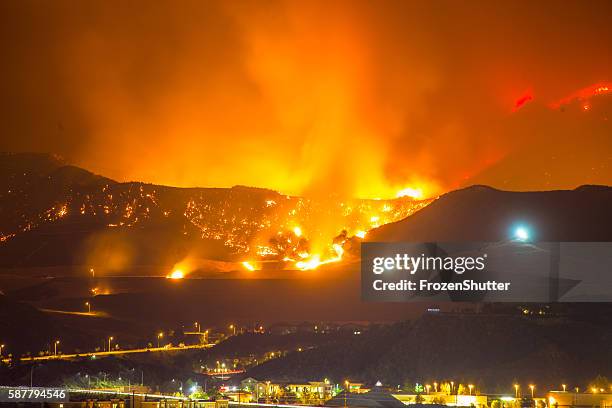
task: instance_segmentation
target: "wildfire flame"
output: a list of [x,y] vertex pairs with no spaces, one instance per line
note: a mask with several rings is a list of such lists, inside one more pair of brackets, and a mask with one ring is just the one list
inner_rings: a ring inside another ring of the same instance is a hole
[[181,270],[180,269],[176,269],[166,276],[167,279],[171,279],[176,280],[182,279],[185,277],[185,273]]
[[396,196],[399,198],[402,197],[410,197],[416,199],[422,199],[424,196],[423,190],[419,188],[418,188],[407,187],[403,189],[399,191],[398,191]]
[[335,256],[329,259],[321,260],[320,255],[314,255],[308,259],[304,261],[298,261],[295,265],[298,269],[303,270],[310,270],[315,269],[321,265],[337,262],[341,261],[344,253],[343,247],[339,244],[333,244],[332,246]]

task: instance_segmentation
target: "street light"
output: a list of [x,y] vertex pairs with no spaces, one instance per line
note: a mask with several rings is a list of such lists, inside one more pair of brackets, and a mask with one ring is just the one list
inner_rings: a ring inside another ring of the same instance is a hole
[[347,380],[345,380],[345,385],[344,402],[344,407],[347,407],[347,399],[349,387],[349,381]]
[[519,386],[518,384],[514,384],[515,392],[515,398],[518,398],[519,396]]
[[515,241],[524,242],[526,242],[530,240],[530,233],[529,229],[525,226],[524,225],[520,225],[515,228],[513,233],[513,237]]
[[90,302],[85,302],[85,306],[86,305],[88,309],[88,313],[91,313],[91,306]]
[[472,390],[474,386],[471,384],[468,385],[469,390],[469,394],[472,395]]
[[529,387],[531,391],[531,396],[533,400],[534,397],[534,393],[535,385],[531,384],[530,383]]
[[233,331],[233,335],[236,335],[236,328],[234,324],[231,324],[229,327],[229,329]]
[[425,386],[427,391],[427,394],[431,393],[430,392],[430,388],[432,387],[428,384],[425,384],[427,385]]
[[160,339],[163,338],[163,332],[159,332],[161,333],[158,333],[157,338],[157,348],[160,348]]
[[114,338],[114,336],[113,338],[112,336],[108,338],[108,350],[110,353],[111,349],[111,343]]
[[562,384],[563,393],[564,392],[566,392],[566,384]]
[[200,331],[200,326],[198,322],[195,322],[194,324],[197,332],[199,333]]
[[452,394],[454,389],[454,381],[450,381],[451,387],[450,394]]
[[54,343],[54,355],[58,356],[57,355],[57,347],[60,342],[61,341],[57,340]]
[[4,344],[0,344],[0,359],[2,356],[2,351],[5,346]]
[[436,392],[437,394],[438,390],[438,383],[436,382],[433,383],[434,387],[434,392]]

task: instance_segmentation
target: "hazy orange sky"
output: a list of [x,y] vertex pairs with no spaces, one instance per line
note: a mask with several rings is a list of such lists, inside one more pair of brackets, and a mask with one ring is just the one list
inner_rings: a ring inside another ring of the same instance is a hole
[[[0,150],[54,152],[81,166],[120,181],[136,180],[180,186],[229,186],[237,184],[267,187],[294,194],[336,193],[365,197],[392,196],[397,189],[417,184],[430,194],[476,182],[512,189],[570,188],[583,183],[612,184],[609,102],[602,100],[588,117],[572,110],[551,110],[548,105],[583,88],[612,80],[612,28],[609,22],[612,6],[609,1],[509,1],[505,2],[455,1],[111,1],[19,1],[0,2],[0,37],[3,68],[0,78],[2,135]],[[523,97],[531,100],[515,112],[515,102]]]

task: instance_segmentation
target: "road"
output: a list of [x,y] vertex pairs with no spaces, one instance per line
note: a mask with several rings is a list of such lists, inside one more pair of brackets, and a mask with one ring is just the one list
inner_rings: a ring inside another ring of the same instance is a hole
[[[151,352],[178,351],[193,349],[205,349],[213,347],[215,344],[200,344],[198,345],[174,346],[168,346],[145,348],[107,351],[93,352],[87,352],[75,354],[66,354],[50,355],[30,357],[23,357],[19,359],[23,362],[47,360],[63,360],[87,357],[95,358],[116,355]],[[1,360],[5,363],[9,363],[11,361],[7,358]]]

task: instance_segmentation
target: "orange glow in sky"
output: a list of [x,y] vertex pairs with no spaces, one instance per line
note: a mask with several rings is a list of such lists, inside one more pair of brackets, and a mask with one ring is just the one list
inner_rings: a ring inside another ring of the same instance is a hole
[[[139,181],[183,187],[226,187],[241,185],[269,188],[291,195],[392,198],[408,187],[428,198],[475,181],[502,188],[512,179],[517,188],[575,187],[575,180],[549,171],[550,161],[533,159],[532,174],[552,174],[533,187],[533,177],[521,179],[509,177],[523,164],[508,157],[525,149],[541,154],[535,146],[556,131],[557,117],[548,121],[547,104],[608,93],[612,50],[602,38],[612,37],[608,18],[610,5],[593,2],[563,2],[552,6],[547,2],[526,2],[519,7],[503,2],[444,2],[443,7],[428,1],[248,1],[162,2],[153,7],[141,0],[126,8],[109,1],[95,0],[63,6],[54,2],[38,8],[27,2],[10,2],[0,25],[3,38],[20,40],[2,42],[2,55],[11,62],[0,76],[4,96],[0,112],[4,135],[0,150],[57,153],[78,166],[119,181]],[[573,169],[584,184],[606,180],[604,176],[594,177],[590,168],[610,168],[588,162],[610,147],[610,142],[581,138],[584,166]]]

